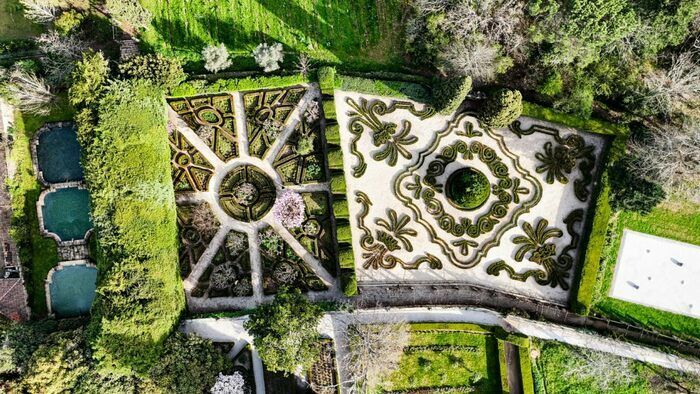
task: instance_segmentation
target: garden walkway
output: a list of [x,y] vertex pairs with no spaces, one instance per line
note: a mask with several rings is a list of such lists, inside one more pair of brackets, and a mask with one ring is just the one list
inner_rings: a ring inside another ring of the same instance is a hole
[[[0,222],[0,248],[3,252],[0,255],[0,314],[15,320],[27,320],[30,314],[27,294],[24,284],[24,280],[15,242],[9,235],[9,231],[12,214],[11,202],[6,180],[8,176],[8,164],[7,160],[8,146],[6,142],[9,134],[8,129],[13,119],[12,113],[13,108],[0,99]],[[5,266],[13,266],[17,271],[5,278]]]
[[[398,321],[419,322],[450,322],[471,323],[483,325],[498,326],[509,332],[547,340],[552,340],[653,364],[666,368],[692,373],[700,374],[700,361],[667,353],[651,348],[601,336],[577,329],[556,324],[542,322],[511,315],[504,315],[492,310],[476,308],[439,307],[425,308],[406,308],[376,309],[358,310],[352,313],[344,312],[333,312],[325,314],[319,325],[320,334],[334,339],[341,383],[348,381],[344,366],[347,342],[343,334],[347,332],[347,325],[351,323],[389,323]],[[236,342],[242,340],[252,344],[250,336],[242,326],[248,317],[239,318],[212,318],[185,320],[179,330],[188,333],[193,333],[216,342]],[[258,374],[256,371],[256,387],[260,387],[258,381]]]
[[472,285],[434,285],[388,286],[377,285],[365,286],[360,285],[360,294],[352,299],[353,304],[358,308],[393,307],[404,307],[418,305],[463,306],[477,306],[492,309],[501,312],[522,315],[532,319],[542,320],[571,327],[592,330],[609,337],[619,337],[656,347],[667,347],[682,353],[700,357],[700,342],[678,338],[651,331],[632,325],[598,317],[578,315],[569,311],[566,307],[543,302]]

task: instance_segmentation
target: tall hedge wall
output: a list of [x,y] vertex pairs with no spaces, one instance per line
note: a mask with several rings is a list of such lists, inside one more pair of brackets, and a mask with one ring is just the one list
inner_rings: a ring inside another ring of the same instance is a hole
[[163,342],[176,324],[184,307],[184,296],[177,266],[177,236],[174,194],[170,177],[170,154],[167,142],[165,102],[161,91],[145,81],[133,80],[112,82],[94,109],[84,109],[78,114],[79,138],[83,145],[85,174],[92,201],[92,213],[98,239],[97,263],[99,274],[96,300],[93,306],[90,328],[90,341],[94,356],[103,371],[123,375],[144,373],[160,356]]

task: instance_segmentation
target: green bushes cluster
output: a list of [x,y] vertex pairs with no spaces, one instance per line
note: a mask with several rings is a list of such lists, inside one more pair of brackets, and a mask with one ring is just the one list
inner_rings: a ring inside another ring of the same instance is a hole
[[119,65],[119,70],[122,76],[127,79],[132,78],[149,80],[150,82],[168,92],[172,91],[176,87],[185,80],[186,76],[180,62],[177,58],[166,57],[160,54],[148,54],[136,56]]
[[92,217],[95,225],[98,244],[97,265],[100,273],[89,331],[93,355],[102,370],[119,375],[146,372],[159,358],[163,349],[163,342],[176,324],[184,307],[184,297],[178,271],[177,234],[174,194],[170,177],[170,153],[167,141],[165,107],[162,91],[146,80],[113,81],[105,90],[96,107],[83,109],[77,118],[79,138],[84,150],[84,165],[86,180],[91,195]]
[[449,79],[439,79],[434,82],[433,87],[433,100],[436,110],[444,114],[449,115],[456,111],[471,90],[472,84],[472,78],[467,76],[468,77],[464,77]]
[[637,176],[628,169],[628,159],[624,159],[619,161],[610,169],[609,176],[611,188],[610,193],[610,202],[613,209],[618,210],[624,210],[646,214],[666,198],[666,194],[661,186],[645,179]]
[[520,116],[522,112],[522,96],[520,92],[516,90],[502,89],[498,89],[488,95],[478,112],[479,119],[486,125],[490,127],[497,128],[506,127]]
[[[32,394],[63,393],[70,392],[75,393],[98,394],[144,393],[163,394],[169,393],[200,394],[209,390],[213,385],[219,372],[230,370],[230,361],[209,341],[196,336],[188,336],[181,333],[174,333],[165,342],[163,355],[151,369],[141,377],[105,374],[97,369],[88,346],[86,333],[80,321],[64,321],[58,324],[50,319],[33,323],[14,324],[6,335],[7,341],[0,350],[0,366],[4,365],[6,349],[13,351],[15,356],[21,355],[21,366],[10,371],[13,375],[7,375],[7,370],[0,370],[0,388],[8,389],[12,392],[24,392]],[[26,340],[26,344],[19,341]]]
[[267,369],[274,372],[294,373],[301,365],[304,370],[308,370],[317,358],[320,351],[318,340],[317,326],[321,318],[322,310],[318,305],[311,303],[298,289],[290,290],[283,288],[276,296],[274,301],[270,304],[265,304],[256,309],[250,316],[250,320],[245,323],[245,327],[254,338],[254,344]]

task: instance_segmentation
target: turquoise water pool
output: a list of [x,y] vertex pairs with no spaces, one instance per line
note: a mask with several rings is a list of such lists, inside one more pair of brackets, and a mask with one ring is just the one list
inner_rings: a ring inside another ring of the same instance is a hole
[[85,265],[73,265],[71,266],[66,266],[54,272],[52,276],[52,281],[49,287],[50,297],[52,312],[59,317],[67,317],[83,315],[89,312],[95,295],[97,272],[96,267],[89,267]]
[[80,148],[77,138],[75,126],[72,122],[69,126],[53,127],[41,133],[38,140],[37,153],[37,157],[39,169],[42,173],[45,180],[50,183],[54,183],[83,180],[83,171],[80,161]]
[[43,220],[45,229],[50,232],[54,233],[60,237],[62,241],[76,240],[83,239],[87,231],[92,228],[92,223],[90,217],[90,210],[89,195],[88,190],[72,187],[59,189],[51,192],[46,195],[42,209]]

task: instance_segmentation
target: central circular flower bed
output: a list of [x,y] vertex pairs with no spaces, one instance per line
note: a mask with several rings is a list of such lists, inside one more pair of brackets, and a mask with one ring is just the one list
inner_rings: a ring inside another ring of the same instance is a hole
[[268,213],[274,204],[276,196],[276,190],[273,181],[260,169],[252,165],[245,165],[234,168],[224,178],[219,189],[219,201],[222,208],[227,214],[235,219],[247,222],[256,221],[260,219]]
[[487,200],[490,194],[491,186],[487,177],[481,172],[471,167],[466,167],[454,171],[448,178],[446,184],[446,194],[448,199],[456,208],[464,210],[473,210],[483,205]]

